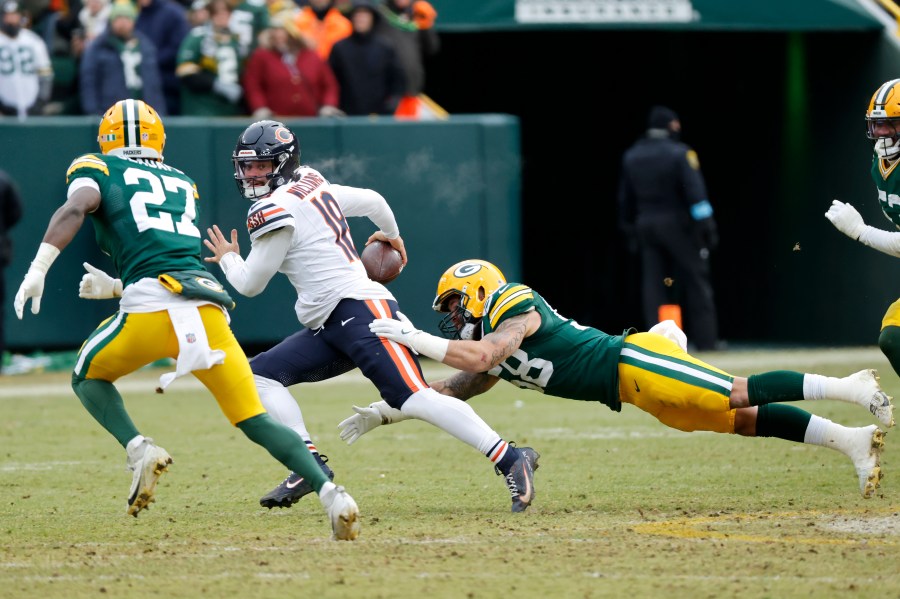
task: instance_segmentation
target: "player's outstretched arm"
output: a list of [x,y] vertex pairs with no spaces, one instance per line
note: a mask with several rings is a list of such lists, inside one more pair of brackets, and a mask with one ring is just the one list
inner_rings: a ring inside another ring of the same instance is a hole
[[14,298],[14,309],[18,319],[22,319],[26,303],[31,300],[31,314],[39,314],[46,274],[58,255],[72,240],[80,229],[87,214],[97,209],[101,199],[99,191],[91,187],[84,186],[72,192],[65,203],[55,211],[51,218],[41,244]]
[[895,257],[900,257],[900,232],[885,231],[865,224],[863,219],[855,207],[848,203],[844,203],[838,200],[833,200],[832,205],[825,215],[839,231],[869,247]]
[[465,401],[473,397],[484,393],[493,387],[500,379],[486,373],[480,373],[458,372],[446,379],[430,383],[432,388],[442,394],[450,396]]
[[463,371],[476,373],[485,372],[501,363],[518,349],[525,337],[533,333],[540,325],[540,316],[534,311],[509,318],[499,325],[496,331],[490,333],[479,341],[463,340],[448,340],[424,332],[415,328],[409,320],[377,319],[370,324],[370,330],[380,336],[405,345],[417,353],[421,354]]

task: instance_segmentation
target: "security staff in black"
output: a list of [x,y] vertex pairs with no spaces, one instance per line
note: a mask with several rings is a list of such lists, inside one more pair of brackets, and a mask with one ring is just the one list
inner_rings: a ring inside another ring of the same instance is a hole
[[655,106],[650,110],[647,133],[624,153],[619,191],[619,225],[632,249],[640,252],[642,275],[642,305],[646,328],[659,321],[659,306],[671,303],[669,286],[675,285],[674,290],[683,292],[685,307],[684,325],[690,342],[699,350],[714,349],[718,340],[717,316],[710,276],[709,255],[718,243],[718,233],[696,152],[679,140],[681,125],[677,114],[667,107]]

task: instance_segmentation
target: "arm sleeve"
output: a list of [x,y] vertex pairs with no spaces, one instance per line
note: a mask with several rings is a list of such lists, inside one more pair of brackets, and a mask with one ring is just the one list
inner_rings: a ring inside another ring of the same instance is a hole
[[369,218],[390,240],[399,236],[399,229],[392,210],[383,196],[374,190],[332,184],[331,188],[335,193],[341,209],[345,216],[364,216]]
[[900,232],[893,232],[866,225],[859,237],[859,241],[865,245],[872,248],[895,257],[900,257]]
[[223,266],[223,270],[229,283],[241,294],[248,297],[253,297],[262,292],[283,262],[291,243],[293,234],[293,227],[284,227],[255,239],[246,261],[239,259],[229,262],[230,266]]

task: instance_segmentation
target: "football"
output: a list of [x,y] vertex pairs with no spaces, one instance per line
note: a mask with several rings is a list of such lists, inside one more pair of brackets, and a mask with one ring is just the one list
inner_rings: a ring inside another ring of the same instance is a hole
[[401,272],[403,268],[401,253],[393,248],[388,242],[376,240],[365,247],[361,255],[361,260],[370,279],[383,284],[393,281]]

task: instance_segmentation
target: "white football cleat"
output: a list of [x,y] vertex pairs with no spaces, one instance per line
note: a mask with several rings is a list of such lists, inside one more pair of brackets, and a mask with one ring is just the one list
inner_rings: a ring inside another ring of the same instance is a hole
[[166,450],[154,444],[152,439],[144,438],[140,445],[132,451],[128,451],[127,467],[134,472],[126,508],[127,514],[137,517],[139,512],[147,508],[154,499],[155,489],[158,481],[162,474],[168,470],[168,465],[174,462]]
[[870,411],[880,423],[886,427],[892,427],[894,424],[892,398],[885,393],[880,387],[876,370],[872,369],[866,369],[850,375],[845,379],[853,385],[852,402],[861,405]]
[[319,493],[320,501],[325,508],[331,522],[333,533],[332,538],[338,540],[354,540],[360,535],[360,518],[358,506],[351,496],[345,491],[344,487],[338,486],[331,482],[326,482]]
[[852,460],[858,476],[861,495],[865,498],[871,498],[880,484],[883,474],[880,467],[880,458],[884,445],[884,433],[875,424],[866,427],[851,429],[851,437],[846,439],[846,447],[844,451]]

